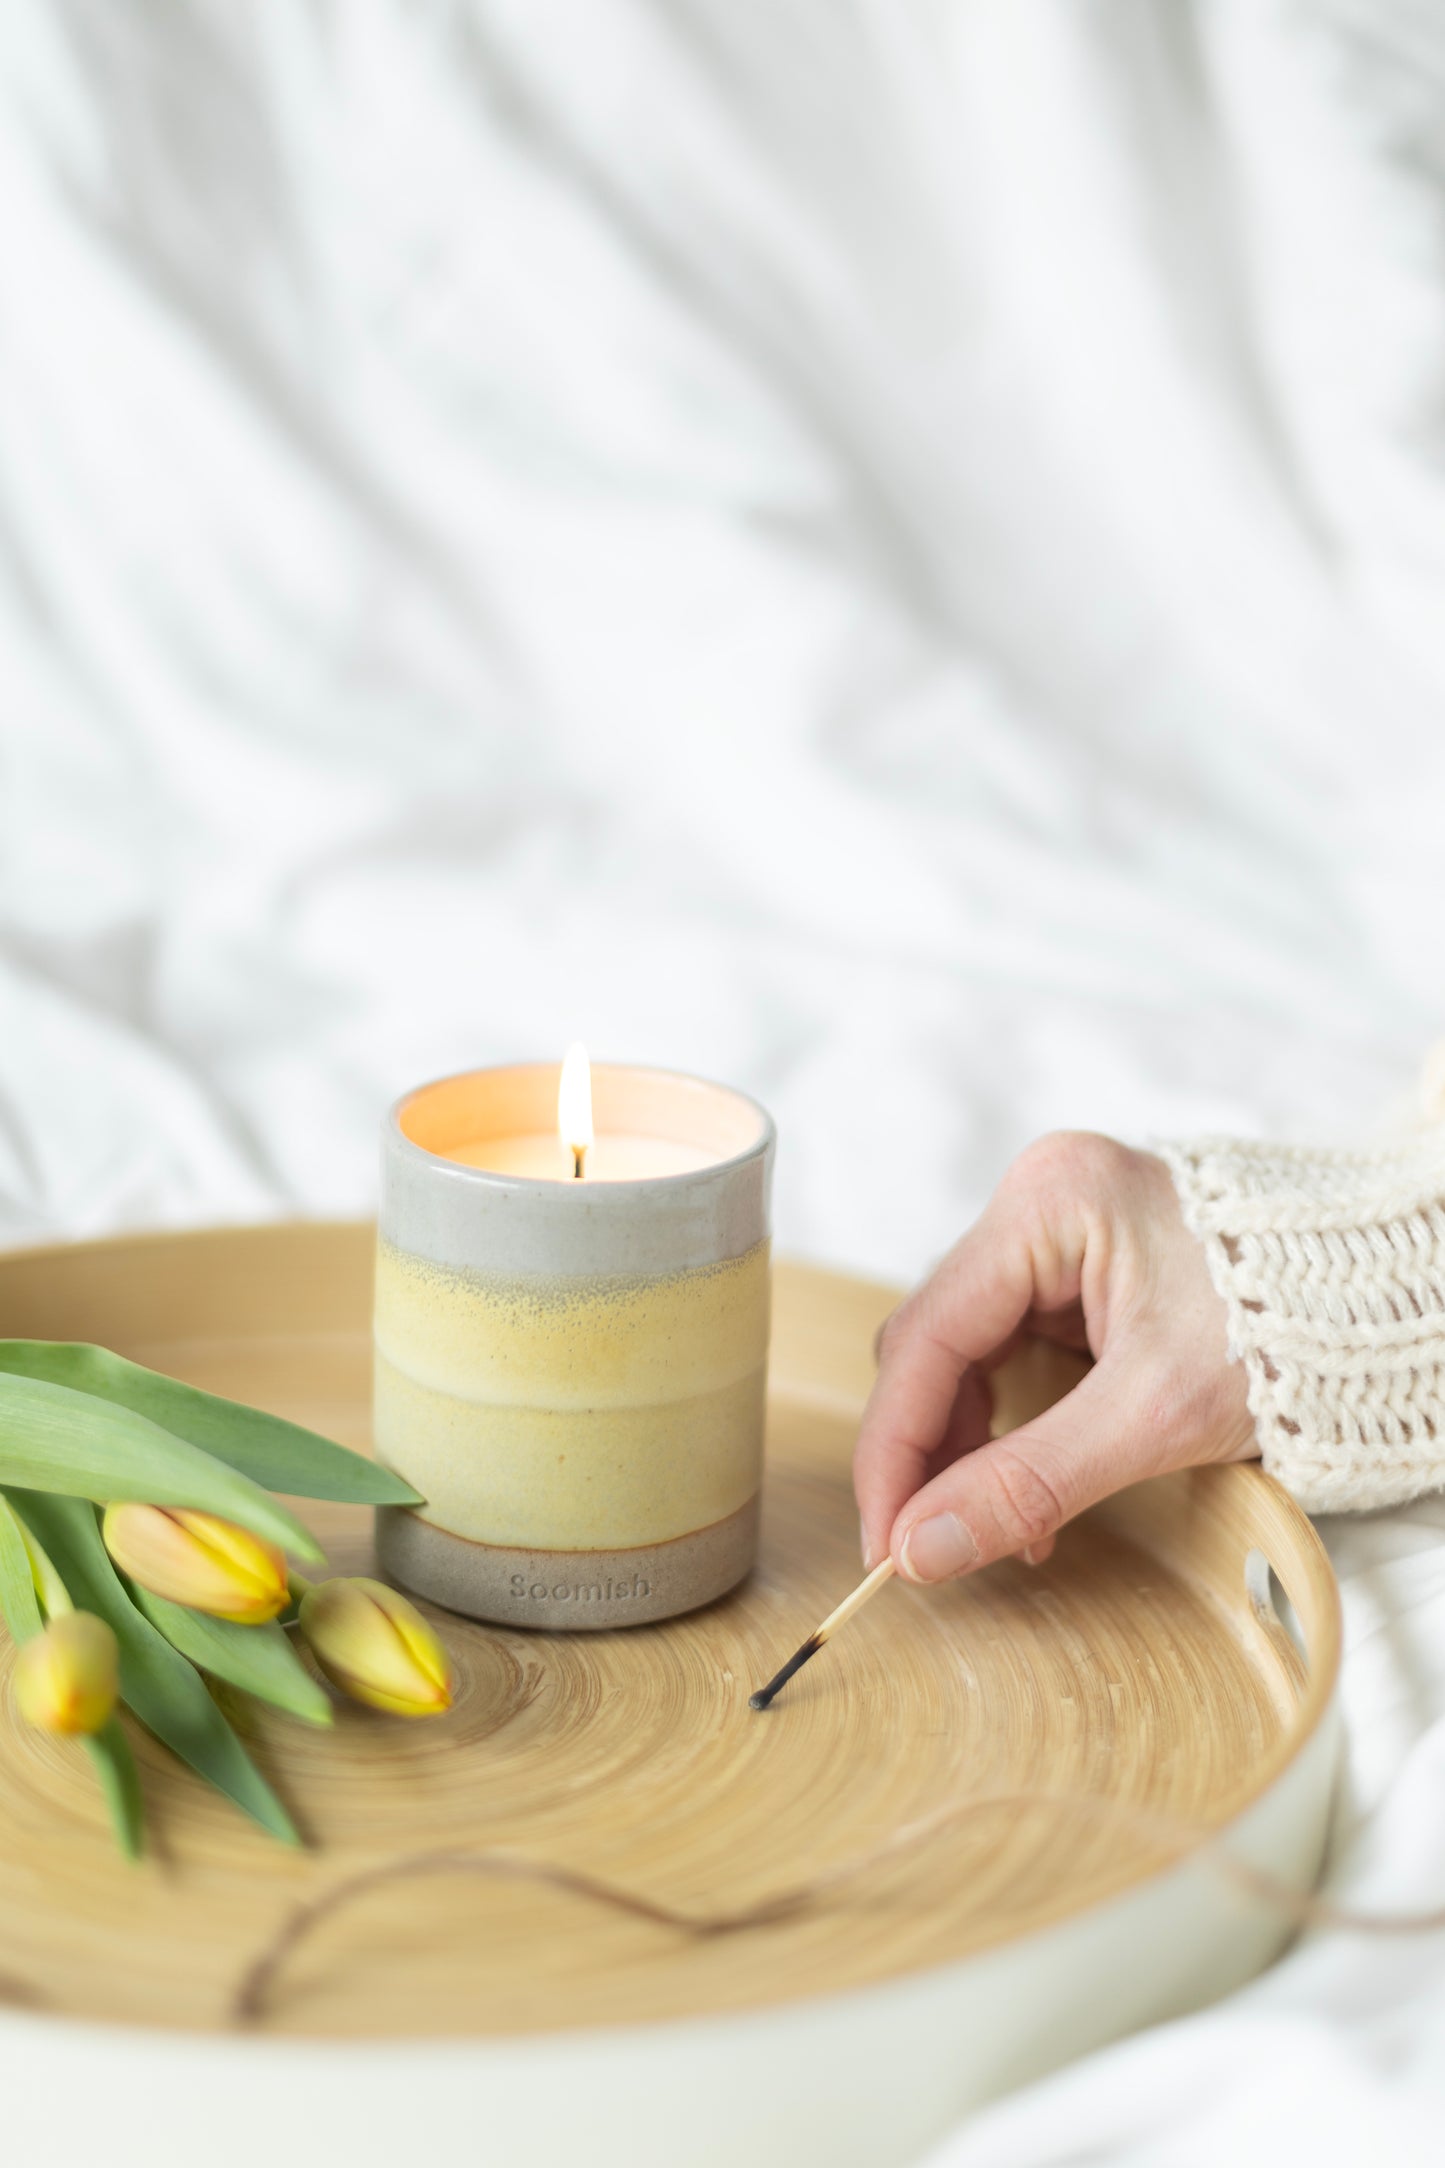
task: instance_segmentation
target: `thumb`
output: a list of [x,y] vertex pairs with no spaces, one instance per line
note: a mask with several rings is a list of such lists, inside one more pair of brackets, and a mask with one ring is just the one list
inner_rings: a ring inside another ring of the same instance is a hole
[[1148,1424],[1130,1424],[1117,1366],[1104,1358],[1064,1398],[1034,1420],[964,1456],[917,1492],[900,1511],[891,1530],[889,1550],[902,1576],[916,1582],[939,1582],[1042,1543],[1082,1510],[1151,1470],[1146,1457]]

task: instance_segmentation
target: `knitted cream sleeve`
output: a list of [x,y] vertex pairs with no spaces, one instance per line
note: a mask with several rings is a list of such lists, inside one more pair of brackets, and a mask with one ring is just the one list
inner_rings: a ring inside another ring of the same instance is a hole
[[1190,1229],[1204,1244],[1214,1285],[1227,1304],[1231,1355],[1247,1367],[1250,1405],[1265,1466],[1312,1512],[1359,1510],[1393,1504],[1445,1485],[1445,1127],[1437,1126],[1388,1151],[1353,1153],[1214,1141],[1162,1146]]

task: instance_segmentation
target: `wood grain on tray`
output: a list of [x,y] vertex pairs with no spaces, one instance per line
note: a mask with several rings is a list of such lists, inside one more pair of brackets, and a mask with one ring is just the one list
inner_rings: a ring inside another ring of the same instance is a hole
[[[404,1727],[339,1707],[334,1731],[315,1733],[257,1706],[244,1716],[255,1750],[313,1844],[297,1857],[254,1833],[140,1733],[158,1855],[137,1869],[117,1859],[77,1748],[18,1725],[0,1653],[0,1930],[9,1994],[56,2013],[189,2028],[224,2027],[244,1969],[294,1908],[346,1876],[418,1850],[507,1847],[699,1912],[748,1905],[869,1850],[900,1825],[970,1797],[977,1810],[796,1918],[726,1938],[693,1938],[555,1888],[446,1875],[379,1886],[317,1929],[274,1985],[267,2030],[308,2036],[491,2035],[735,2010],[844,1989],[959,1957],[1057,1919],[1143,1877],[1175,1853],[1181,1828],[1207,1833],[1255,1798],[1320,1720],[1338,1669],[1338,1606],[1327,1562],[1307,1519],[1254,1468],[1219,1467],[1146,1485],[1067,1529],[1046,1569],[1006,1565],[942,1592],[888,1586],[765,1718],[747,1709],[749,1691],[848,1589],[860,1572],[848,1456],[889,1291],[805,1267],[779,1267],[762,1557],[756,1576],[731,1599],[662,1626],[573,1638],[485,1628],[437,1613],[461,1674],[456,1708],[443,1720]],[[368,1228],[304,1226],[145,1237],[0,1258],[0,1331],[40,1337],[91,1337],[209,1389],[258,1402],[356,1445],[366,1444],[370,1385]],[[304,1509],[339,1570],[368,1569],[369,1515],[308,1502]],[[1069,1382],[1066,1369],[1034,1352],[1003,1382],[1016,1418]],[[1310,1653],[1308,1667],[1266,1603],[1267,1561],[1290,1594]]]

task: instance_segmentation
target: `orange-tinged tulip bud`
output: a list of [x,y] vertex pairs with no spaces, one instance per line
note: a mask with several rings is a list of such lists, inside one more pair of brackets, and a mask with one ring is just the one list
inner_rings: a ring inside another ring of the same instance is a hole
[[450,1663],[441,1641],[413,1604],[385,1583],[362,1577],[338,1577],[311,1587],[301,1599],[299,1627],[324,1673],[341,1691],[366,1704],[407,1718],[440,1714],[451,1706],[454,1682]]
[[260,1624],[275,1618],[289,1602],[286,1559],[277,1547],[231,1522],[203,1512],[131,1502],[109,1505],[103,1518],[105,1546],[120,1569],[152,1593],[213,1616],[245,1624]]
[[44,1630],[22,1646],[15,1665],[15,1691],[20,1713],[27,1723],[41,1729],[70,1736],[99,1732],[114,1711],[118,1693],[118,1645],[112,1628],[96,1615],[77,1610],[54,1616]]

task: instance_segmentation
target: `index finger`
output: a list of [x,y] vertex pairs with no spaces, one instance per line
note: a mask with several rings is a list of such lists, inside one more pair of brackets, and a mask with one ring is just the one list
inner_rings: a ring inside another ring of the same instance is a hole
[[1028,1314],[1034,1293],[1033,1260],[1016,1220],[992,1206],[888,1322],[880,1338],[878,1375],[863,1414],[853,1460],[855,1490],[869,1556],[882,1558],[898,1511],[929,1477],[929,1459],[944,1439],[965,1370],[1001,1347]]

